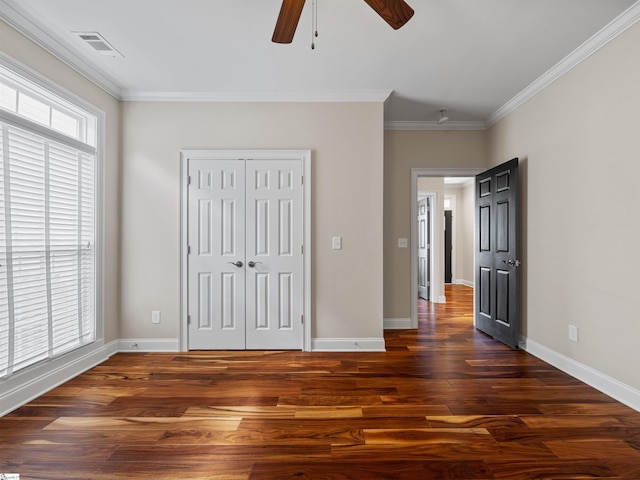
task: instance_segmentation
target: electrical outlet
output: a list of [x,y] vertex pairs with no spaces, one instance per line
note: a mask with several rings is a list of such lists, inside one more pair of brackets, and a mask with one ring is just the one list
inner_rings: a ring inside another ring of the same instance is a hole
[[571,341],[578,342],[578,327],[573,325],[569,325],[568,328],[568,334],[569,338]]
[[343,249],[342,248],[342,237],[336,236],[334,237],[332,237],[332,249],[337,250]]
[[151,314],[151,322],[154,324],[159,324],[161,319],[161,315],[160,311],[152,311]]

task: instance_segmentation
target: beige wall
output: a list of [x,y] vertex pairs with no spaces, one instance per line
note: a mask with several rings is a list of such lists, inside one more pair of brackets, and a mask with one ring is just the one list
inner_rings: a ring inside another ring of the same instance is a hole
[[[0,46],[4,52],[106,112],[105,180],[105,338],[107,342],[120,338],[177,338],[179,330],[178,318],[179,150],[183,148],[202,148],[311,149],[313,183],[312,236],[313,240],[312,279],[314,326],[311,334],[315,338],[381,338],[383,285],[381,258],[383,254],[383,107],[382,103],[334,104],[234,104],[190,103],[186,104],[132,103],[122,104],[3,23],[0,29]],[[335,235],[343,236],[343,250],[330,250],[330,238]],[[163,315],[161,325],[150,325],[151,309],[160,309]]]
[[[312,149],[312,290],[313,338],[382,338],[383,257],[383,105],[376,103],[307,104],[153,103],[130,102],[123,105],[123,160],[122,183],[123,218],[122,229],[122,338],[177,338],[179,334],[179,150],[184,149]],[[343,236],[343,250],[331,250],[331,236]],[[162,310],[162,324],[150,324],[151,309]]]
[[109,342],[119,338],[118,326],[119,306],[119,210],[120,206],[119,187],[119,172],[120,102],[86,79],[4,23],[0,20],[0,50],[53,82],[85,100],[104,112],[106,117],[105,134],[104,181],[105,247],[104,297],[105,342]]
[[475,250],[475,182],[469,182],[460,189],[461,194],[458,198],[457,205],[459,228],[457,237],[458,251],[457,279],[472,284],[475,282],[474,256]]
[[402,237],[410,238],[411,220],[411,168],[486,168],[485,131],[395,131],[385,131],[384,161],[384,318],[411,318],[411,295],[410,291],[411,275],[411,248],[403,249],[397,248],[397,238]]
[[[640,216],[637,211],[640,204],[640,43],[640,24],[636,24],[620,36],[491,128],[487,133],[488,159],[493,165],[517,156],[521,158],[522,176],[524,187],[524,269],[523,310],[527,320],[526,334],[529,339],[607,375],[636,389],[640,389],[637,348],[640,335],[640,319],[638,313],[638,273],[640,269]],[[568,340],[567,328],[570,323],[579,327],[579,344]]]

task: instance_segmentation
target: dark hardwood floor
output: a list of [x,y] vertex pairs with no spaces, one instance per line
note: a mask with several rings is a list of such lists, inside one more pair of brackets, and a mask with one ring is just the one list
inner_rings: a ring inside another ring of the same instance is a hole
[[169,354],[121,354],[0,419],[0,473],[21,473],[21,479],[291,479],[527,479],[640,478],[640,414],[522,351],[513,351],[472,329],[472,290],[461,286],[447,287],[447,305],[420,304],[418,331],[386,331],[387,353],[225,352],[204,352]]

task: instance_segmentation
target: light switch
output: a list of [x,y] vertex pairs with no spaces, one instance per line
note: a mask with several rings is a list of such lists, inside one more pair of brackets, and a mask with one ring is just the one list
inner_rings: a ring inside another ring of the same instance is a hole
[[332,249],[336,250],[340,250],[342,247],[342,238],[338,236],[334,236],[333,238],[332,236]]
[[160,311],[152,311],[151,314],[151,322],[154,324],[158,324],[160,323],[161,315]]
[[398,248],[408,248],[408,239],[406,238],[398,238]]

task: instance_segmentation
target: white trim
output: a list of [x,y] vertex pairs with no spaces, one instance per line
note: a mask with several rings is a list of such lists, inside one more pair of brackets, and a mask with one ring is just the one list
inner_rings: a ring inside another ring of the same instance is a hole
[[448,131],[452,130],[473,131],[481,131],[486,129],[486,125],[484,121],[450,121],[440,126],[436,121],[389,121],[384,123],[384,130],[402,130],[425,131]]
[[406,329],[412,329],[411,322],[411,318],[385,318],[383,321],[383,330]]
[[180,338],[160,338],[154,339],[144,338],[142,339],[131,338],[127,339],[121,339],[117,341],[117,352],[180,352]]
[[100,341],[72,352],[62,357],[36,365],[32,368],[16,373],[1,384],[3,393],[0,397],[0,417],[1,417],[88,370],[105,361],[116,352],[111,346],[106,346]]
[[394,91],[390,90],[331,90],[309,91],[214,91],[192,92],[179,91],[175,92],[162,92],[146,91],[124,90],[121,99],[125,101],[154,102],[236,102],[240,103],[251,102],[267,102],[271,103],[276,102],[284,103],[295,102],[309,102],[314,103],[321,102],[352,103],[367,102],[384,103]]
[[96,147],[87,144],[74,138],[61,133],[49,127],[30,120],[14,113],[3,110],[0,110],[0,121],[10,125],[36,134],[47,139],[67,146],[86,154],[92,155],[96,155],[97,151]]
[[311,344],[311,351],[316,352],[384,352],[386,351],[384,338],[313,338]]
[[640,391],[586,365],[568,357],[532,340],[527,338],[525,350],[531,354],[577,379],[595,388],[605,394],[610,396],[620,402],[640,412]]
[[119,84],[103,72],[96,69],[58,40],[55,35],[48,31],[43,24],[35,20],[18,6],[19,2],[8,0],[0,0],[0,20],[2,20],[27,38],[97,86],[117,99],[121,100],[121,88]]
[[[417,183],[418,177],[473,177],[482,172],[486,169],[453,168],[449,169],[445,168],[411,168],[410,201],[410,219],[417,219]],[[410,286],[410,294],[411,328],[418,328],[418,313],[417,309],[418,303],[417,268],[417,249],[411,247]],[[410,245],[414,246],[417,245],[417,223],[413,220],[410,222],[411,228],[411,232]],[[446,303],[446,297],[439,297],[438,301],[442,303]],[[431,282],[440,281],[439,274],[437,278],[431,277]],[[434,249],[439,247],[432,244]],[[434,261],[431,268],[435,268]],[[440,217],[437,215],[432,215],[432,217]],[[438,225],[433,225],[435,229]]]
[[574,68],[636,23],[640,20],[640,1],[638,1],[567,56],[488,117],[485,123],[485,129],[490,127],[515,110],[531,98]]
[[312,183],[311,150],[236,150],[214,149],[184,149],[179,152],[180,173],[180,303],[181,321],[179,347],[181,351],[188,351],[188,296],[186,276],[187,272],[187,204],[188,187],[187,187],[188,159],[234,159],[273,160],[296,159],[302,161],[303,187],[303,206],[304,284],[303,312],[304,316],[303,333],[303,351],[311,351],[312,345],[311,335],[313,318],[311,307],[312,303],[311,274],[312,243],[311,230],[311,198]]
[[456,279],[454,283],[459,285],[463,285],[472,288],[474,288],[474,282],[463,279]]
[[188,281],[187,279],[188,271],[187,267],[188,263],[188,163],[183,152],[179,152],[180,182],[180,206],[179,257],[179,286],[180,293],[179,297],[180,327],[179,345],[181,351],[188,351]]
[[[42,74],[10,56],[0,50],[0,65],[16,74],[50,94],[63,100],[59,104],[48,98],[41,92],[34,92],[27,86],[28,91],[19,86],[15,87],[31,96],[37,95],[49,106],[64,111],[78,119],[82,119],[91,116],[96,117],[97,125],[104,124],[105,113],[96,106],[73,92],[57,84]],[[71,137],[50,127],[30,120],[13,112],[3,111],[2,114],[15,124],[32,130],[36,130],[39,134],[60,142],[71,145],[75,148],[87,153],[96,154],[100,146],[99,127],[96,133],[96,145],[89,144],[77,138]],[[70,111],[73,107],[74,111]]]

